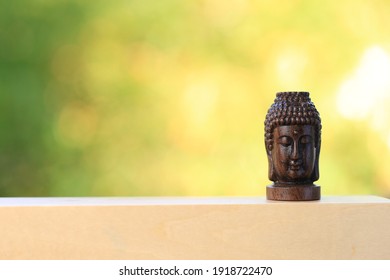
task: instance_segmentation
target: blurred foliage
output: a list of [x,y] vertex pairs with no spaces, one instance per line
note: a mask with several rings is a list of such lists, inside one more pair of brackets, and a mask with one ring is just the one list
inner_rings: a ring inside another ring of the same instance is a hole
[[0,196],[98,196],[157,195],[263,195],[268,181],[263,134],[265,114],[278,91],[293,90],[309,91],[323,121],[323,135],[320,164],[320,184],[325,195],[354,194],[390,195],[390,117],[388,112],[390,107],[390,38],[388,34],[390,4],[386,0],[366,1],[339,0],[327,1],[297,0],[293,1],[209,0],[183,1],[178,0],[140,1],[15,0],[0,2]]

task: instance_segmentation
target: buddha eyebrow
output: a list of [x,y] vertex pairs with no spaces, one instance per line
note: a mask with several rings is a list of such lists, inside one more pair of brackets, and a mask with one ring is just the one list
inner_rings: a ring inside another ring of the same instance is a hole
[[278,140],[285,139],[293,139],[288,135],[282,135],[278,137]]

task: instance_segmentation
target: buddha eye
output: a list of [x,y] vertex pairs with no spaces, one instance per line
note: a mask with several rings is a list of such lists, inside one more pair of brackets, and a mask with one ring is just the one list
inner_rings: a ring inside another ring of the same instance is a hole
[[309,135],[305,135],[301,137],[300,140],[301,144],[308,144],[312,142],[312,137]]
[[293,141],[292,141],[291,137],[286,136],[282,136],[281,138],[280,136],[278,143],[283,146],[286,147],[290,146],[291,145]]

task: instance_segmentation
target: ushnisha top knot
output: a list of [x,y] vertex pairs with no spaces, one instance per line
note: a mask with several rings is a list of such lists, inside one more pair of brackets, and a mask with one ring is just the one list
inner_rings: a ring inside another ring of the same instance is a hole
[[291,102],[289,103],[296,102],[304,102],[311,101],[309,97],[309,92],[304,92],[292,91],[290,92],[279,92],[276,94],[276,98],[275,101],[279,100],[282,101]]

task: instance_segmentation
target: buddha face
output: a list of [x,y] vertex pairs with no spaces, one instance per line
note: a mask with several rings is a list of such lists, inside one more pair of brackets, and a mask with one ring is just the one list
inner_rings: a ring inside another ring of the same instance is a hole
[[310,182],[315,165],[316,150],[315,145],[315,130],[313,126],[309,125],[290,125],[286,126],[280,126],[275,128],[273,133],[273,147],[271,154],[276,180],[280,183],[303,183]]

